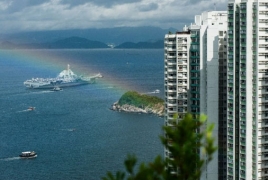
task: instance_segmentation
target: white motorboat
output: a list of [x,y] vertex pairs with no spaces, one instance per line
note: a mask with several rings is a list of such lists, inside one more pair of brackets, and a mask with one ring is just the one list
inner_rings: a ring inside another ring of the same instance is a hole
[[18,156],[21,158],[33,158],[37,157],[37,153],[34,151],[25,151],[27,152],[23,152]]

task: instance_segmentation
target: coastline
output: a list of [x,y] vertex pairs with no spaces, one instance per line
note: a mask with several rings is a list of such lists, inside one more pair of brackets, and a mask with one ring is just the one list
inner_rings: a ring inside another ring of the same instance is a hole
[[153,108],[148,106],[142,108],[127,104],[119,105],[118,101],[112,104],[110,109],[114,111],[122,112],[133,113],[138,113],[149,114],[153,114],[157,116],[162,117],[164,116],[164,107],[161,106],[163,105],[157,105]]

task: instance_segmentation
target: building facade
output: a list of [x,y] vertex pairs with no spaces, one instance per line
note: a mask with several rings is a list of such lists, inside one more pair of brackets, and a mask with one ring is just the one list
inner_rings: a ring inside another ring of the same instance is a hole
[[227,96],[228,96],[227,119],[228,124],[227,137],[227,179],[252,180],[268,179],[268,0],[229,0],[228,5],[228,81],[227,85],[228,89]]
[[[214,154],[213,161],[206,165],[201,179],[213,180],[218,179],[226,179],[226,172],[227,168],[226,161],[227,147],[226,143],[227,133],[226,114],[227,108],[227,104],[226,100],[227,96],[227,44],[227,12],[223,11],[212,11],[210,12],[205,12],[200,15],[195,16],[195,22],[189,26],[184,28],[183,32],[178,32],[174,34],[167,34],[165,37],[165,111],[165,125],[172,126],[173,118],[174,114],[178,113],[178,120],[182,119],[185,113],[190,112],[197,119],[201,112],[208,116],[208,122],[216,124],[213,132],[219,151]],[[165,149],[165,156],[172,159],[172,155]],[[202,157],[202,152],[199,153]]]

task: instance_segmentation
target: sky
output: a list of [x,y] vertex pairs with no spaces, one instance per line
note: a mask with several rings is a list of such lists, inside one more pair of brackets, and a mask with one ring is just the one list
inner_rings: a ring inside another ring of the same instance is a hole
[[184,24],[188,24],[194,21],[194,15],[200,14],[205,11],[222,10],[227,10],[227,0],[0,0],[0,33],[6,33],[24,31],[55,30],[76,29],[99,28],[127,27],[148,26],[154,26],[166,29],[171,27],[176,28],[182,27]]

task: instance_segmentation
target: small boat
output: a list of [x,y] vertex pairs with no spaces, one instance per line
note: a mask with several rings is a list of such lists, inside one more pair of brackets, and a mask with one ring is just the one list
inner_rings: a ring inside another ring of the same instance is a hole
[[18,156],[21,158],[33,158],[37,157],[37,153],[33,151],[25,151],[27,152],[23,152]]
[[54,87],[54,88],[50,90],[52,91],[62,91],[62,88],[58,87]]
[[156,93],[160,93],[160,90],[157,89],[153,92]]
[[35,107],[29,107],[28,110],[31,111],[35,110]]

